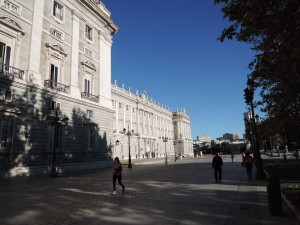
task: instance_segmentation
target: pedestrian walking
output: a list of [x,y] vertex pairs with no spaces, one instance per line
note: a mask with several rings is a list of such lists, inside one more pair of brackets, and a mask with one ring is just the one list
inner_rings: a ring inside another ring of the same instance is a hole
[[212,166],[214,170],[215,183],[216,182],[221,182],[222,180],[222,171],[223,161],[221,157],[219,155],[217,151],[216,154],[213,158],[212,162]]
[[234,153],[231,153],[231,158],[233,163],[234,156]]
[[248,178],[249,179],[253,178],[252,177],[252,171],[253,163],[253,159],[250,154],[249,152],[246,152],[243,160],[244,162],[244,166],[245,166]]
[[118,183],[121,185],[122,189],[123,194],[125,191],[125,187],[122,182],[122,166],[121,162],[120,162],[118,157],[115,157],[114,163],[113,166],[113,190],[112,195],[116,195],[116,180],[118,180]]

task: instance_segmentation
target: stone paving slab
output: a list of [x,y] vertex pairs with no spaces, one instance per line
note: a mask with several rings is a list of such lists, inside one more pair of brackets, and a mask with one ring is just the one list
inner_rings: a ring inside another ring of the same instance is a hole
[[214,183],[213,172],[211,166],[211,158],[181,161],[167,165],[162,164],[148,165],[134,165],[131,170],[124,166],[123,181],[126,187],[125,195],[121,193],[121,188],[117,185],[117,196],[111,196],[112,186],[112,169],[104,169],[100,171],[60,176],[54,179],[46,177],[24,178],[0,182],[0,225],[94,225],[98,224],[111,225],[149,225],[231,225],[298,225],[292,213],[284,205],[284,217],[272,217],[269,212],[266,198],[266,181],[246,180],[246,171],[237,163],[231,163],[231,159],[224,157],[223,178],[223,183]]

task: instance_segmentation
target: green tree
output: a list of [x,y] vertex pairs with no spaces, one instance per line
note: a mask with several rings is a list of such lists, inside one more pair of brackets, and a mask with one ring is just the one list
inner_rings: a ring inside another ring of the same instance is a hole
[[226,38],[230,40],[235,39],[238,41],[250,44],[252,49],[257,53],[254,58],[249,64],[249,67],[252,71],[250,75],[255,82],[256,86],[260,88],[262,100],[257,103],[268,117],[280,119],[286,128],[291,120],[295,126],[299,128],[300,120],[300,1],[298,0],[215,0],[215,4],[221,4],[224,17],[228,19],[230,23],[229,27],[225,28],[219,38],[222,43]]

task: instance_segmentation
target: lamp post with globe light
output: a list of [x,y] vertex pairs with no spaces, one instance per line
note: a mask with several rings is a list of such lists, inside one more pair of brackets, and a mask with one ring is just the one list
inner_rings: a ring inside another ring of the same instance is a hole
[[54,121],[51,121],[50,124],[52,124],[54,128],[54,136],[53,143],[54,141],[53,147],[53,151],[51,167],[50,176],[52,178],[58,177],[56,176],[58,175],[56,163],[56,158],[57,148],[59,148],[59,129],[61,125],[63,125],[67,126],[68,124],[69,118],[66,116],[62,117],[64,118],[59,118],[58,113],[59,109],[57,108],[56,108]]
[[165,137],[162,137],[163,141],[165,144],[165,164],[168,164],[167,153],[167,148],[166,144],[168,141],[168,136],[167,138],[165,134]]
[[130,131],[128,126],[128,130],[126,134],[126,128],[123,129],[124,134],[128,136],[128,168],[132,168],[131,160],[131,156],[130,143],[130,136],[132,136],[134,132],[134,130]]

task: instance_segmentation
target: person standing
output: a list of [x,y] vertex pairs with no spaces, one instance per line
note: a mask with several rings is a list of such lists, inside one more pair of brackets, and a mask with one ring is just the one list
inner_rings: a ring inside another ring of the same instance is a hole
[[125,187],[122,182],[122,166],[121,162],[120,162],[118,157],[115,157],[114,163],[113,166],[113,190],[112,195],[116,195],[116,180],[118,180],[118,183],[122,186],[122,190],[123,194],[125,191]]
[[212,162],[212,166],[214,170],[215,183],[216,182],[221,182],[222,180],[222,171],[223,161],[221,157],[219,155],[217,151],[216,154],[213,158]]
[[253,159],[248,151],[247,153],[246,151],[244,158],[244,163],[246,170],[248,178],[249,179],[253,178],[252,177],[252,171],[253,163]]
[[234,153],[231,153],[231,159],[233,163]]

